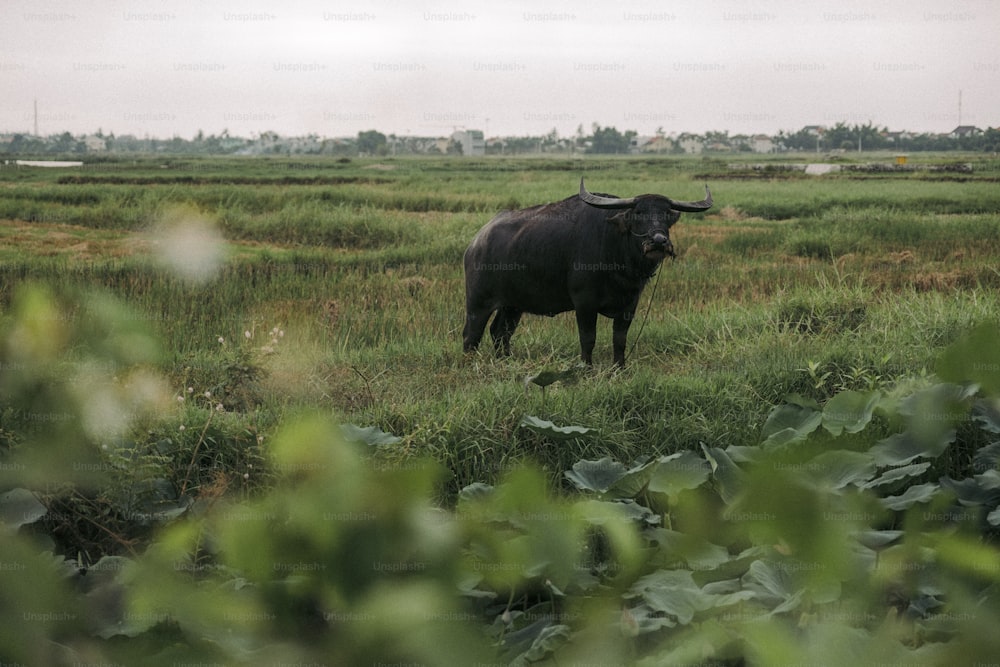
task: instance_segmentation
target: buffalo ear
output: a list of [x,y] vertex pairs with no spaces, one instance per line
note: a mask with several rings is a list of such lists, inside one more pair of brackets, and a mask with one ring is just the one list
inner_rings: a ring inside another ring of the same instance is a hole
[[618,213],[611,217],[607,218],[606,222],[616,224],[621,234],[627,234],[630,230],[630,222],[628,217],[629,211],[625,210]]

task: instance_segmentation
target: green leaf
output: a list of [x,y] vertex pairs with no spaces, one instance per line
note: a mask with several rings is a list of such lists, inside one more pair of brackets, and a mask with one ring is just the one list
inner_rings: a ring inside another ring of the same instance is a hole
[[947,447],[956,437],[956,431],[952,429],[945,432],[937,434],[936,440],[928,441],[926,434],[921,438],[909,430],[889,437],[881,441],[871,448],[870,452],[879,466],[902,466],[921,456],[935,458],[941,455]]
[[948,347],[938,358],[935,367],[936,374],[944,380],[959,383],[976,383],[989,396],[1000,397],[1000,329],[995,322],[984,322],[975,328],[965,336]]
[[1000,442],[995,442],[979,449],[974,456],[973,469],[981,471],[996,470],[1000,470]]
[[930,501],[938,491],[940,487],[934,482],[910,487],[903,494],[887,497],[880,499],[882,505],[891,510],[904,510],[916,503],[924,503]]
[[881,397],[881,392],[875,391],[866,393],[854,391],[842,391],[830,399],[825,406],[822,413],[822,426],[834,436],[839,436],[842,432],[855,433],[859,432],[870,422],[875,407]]
[[755,595],[750,591],[733,590],[732,586],[721,586],[710,584],[701,589],[694,580],[692,571],[683,570],[658,570],[637,580],[626,596],[639,597],[654,611],[667,614],[676,618],[679,624],[686,625],[692,621],[696,613],[716,607],[727,606],[751,599]]
[[783,404],[772,409],[763,427],[762,434],[765,439],[764,446],[769,447],[779,446],[803,440],[819,426],[822,420],[822,413],[812,408],[795,404]]
[[595,429],[579,426],[557,426],[553,422],[541,419],[527,414],[521,421],[519,425],[540,434],[545,435],[555,440],[570,440],[596,433]]
[[567,625],[555,624],[544,627],[538,634],[527,651],[519,657],[528,663],[537,662],[568,642],[571,635],[571,628]]
[[595,461],[581,460],[574,464],[571,470],[564,473],[565,477],[571,481],[578,489],[604,493],[627,472],[624,465],[607,457]]
[[721,546],[712,543],[698,536],[679,532],[663,528],[647,531],[646,536],[660,546],[661,550],[672,558],[681,558],[690,569],[702,572],[715,569],[733,559],[728,550]]
[[21,526],[33,523],[43,517],[49,510],[39,501],[33,492],[22,488],[17,488],[0,495],[0,533],[15,534]]
[[1000,398],[981,398],[976,400],[973,406],[973,418],[980,423],[983,430],[996,434],[1000,434]]
[[924,462],[892,468],[887,471],[877,478],[868,482],[862,488],[872,488],[924,473],[930,466],[931,462]]
[[556,382],[572,378],[579,371],[578,367],[571,367],[569,368],[560,370],[544,369],[538,373],[529,375],[525,377],[524,382],[525,388],[529,384],[534,384],[544,388]]
[[648,461],[641,459],[634,463],[608,490],[609,495],[620,498],[633,498],[642,492],[647,486],[658,460]]
[[886,547],[898,540],[903,536],[904,532],[899,530],[864,530],[854,534],[858,542],[869,549],[877,551]]
[[708,478],[711,472],[711,468],[708,462],[693,451],[686,450],[659,459],[648,481],[648,489],[653,492],[675,495],[682,491],[696,488],[702,485]]
[[839,490],[851,484],[861,487],[874,476],[876,468],[873,458],[870,453],[856,452],[845,450],[832,450],[815,457],[802,467],[821,487],[831,490]]
[[401,442],[402,438],[383,431],[376,426],[360,427],[350,423],[341,424],[341,430],[346,440],[372,446],[389,445],[393,445]]
[[987,516],[987,522],[991,525],[996,526],[1000,525],[1000,507],[990,512]]
[[955,480],[948,477],[941,477],[940,482],[941,486],[952,492],[961,504],[968,506],[983,505],[996,505],[1000,500],[1000,490],[997,486],[998,482],[995,475],[978,475],[973,478],[967,478],[963,480]]
[[779,602],[785,604],[794,601],[796,606],[800,603],[803,590],[797,587],[793,581],[788,569],[779,567],[774,563],[762,560],[752,562],[742,581],[744,588],[754,593],[764,601]]
[[462,488],[458,496],[458,503],[469,502],[473,502],[485,499],[491,497],[494,491],[494,487],[480,482],[476,482]]
[[718,448],[710,448],[702,444],[702,449],[711,467],[717,489],[724,502],[730,504],[734,502],[742,491],[746,475],[732,460],[724,451]]

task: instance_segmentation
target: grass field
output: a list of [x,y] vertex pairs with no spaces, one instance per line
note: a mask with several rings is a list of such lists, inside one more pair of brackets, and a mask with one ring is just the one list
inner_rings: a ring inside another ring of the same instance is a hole
[[[997,653],[1000,503],[1000,317],[1000,161],[980,156],[920,155],[914,172],[848,171],[817,177],[773,168],[730,170],[728,159],[675,158],[463,160],[153,159],[104,163],[76,171],[0,168],[0,615],[8,631],[0,640],[0,657],[12,663],[450,664],[988,664]],[[576,192],[582,175],[592,191],[698,198],[707,181],[717,204],[705,215],[684,215],[671,234],[679,258],[662,266],[640,303],[624,370],[612,367],[610,321],[600,321],[593,368],[581,368],[573,315],[523,318],[509,359],[461,351],[464,291],[461,256],[470,239],[498,210],[559,200]],[[544,388],[529,380],[545,370],[563,377]],[[972,163],[972,172],[929,169],[954,162]]]
[[[286,335],[241,399],[262,424],[275,424],[289,408],[314,405],[356,425],[375,425],[404,439],[387,457],[430,454],[454,472],[446,496],[472,481],[493,481],[516,461],[537,459],[556,476],[581,457],[621,459],[698,447],[755,444],[768,409],[791,392],[823,399],[839,389],[887,386],[900,378],[931,372],[935,353],[976,322],[996,317],[1000,234],[1000,162],[972,156],[973,174],[772,174],[748,178],[715,159],[502,160],[182,160],[109,163],[96,170],[0,170],[0,301],[7,303],[19,282],[37,278],[59,286],[104,286],[124,299],[164,341],[163,365],[176,383],[216,384],[225,360],[219,341],[280,326]],[[464,289],[460,258],[474,232],[499,210],[561,199],[575,192],[583,175],[591,188],[627,196],[650,191],[690,200],[709,182],[717,204],[705,215],[684,215],[672,234],[680,257],[665,264],[640,304],[640,318],[630,333],[630,367],[619,374],[610,368],[610,321],[600,322],[595,368],[542,392],[522,380],[539,370],[574,366],[578,351],[573,315],[526,318],[515,337],[513,358],[498,361],[485,351],[467,358],[460,349]],[[192,286],[156,265],[156,223],[166,217],[188,216],[216,226],[225,239],[225,260],[210,283]],[[518,426],[524,414],[598,429],[590,440],[556,444]]]

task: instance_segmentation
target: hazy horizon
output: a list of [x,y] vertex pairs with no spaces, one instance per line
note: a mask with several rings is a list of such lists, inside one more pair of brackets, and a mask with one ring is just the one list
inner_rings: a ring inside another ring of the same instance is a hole
[[785,0],[729,0],[722,2],[629,3],[612,8],[592,2],[545,4],[534,2],[403,5],[387,0],[359,4],[313,1],[277,6],[265,3],[109,2],[97,9],[65,1],[35,3],[18,0],[8,3],[0,30],[0,132],[32,132],[37,99],[39,134],[95,132],[189,138],[199,132],[249,137],[268,130],[287,135],[352,136],[369,129],[397,135],[442,136],[458,128],[483,130],[488,136],[573,135],[580,125],[588,135],[593,122],[643,134],[720,131],[742,134],[793,132],[807,125],[867,124],[917,132],[948,132],[957,125],[1000,126],[1000,52],[995,35],[1000,22],[1000,2],[969,0],[945,6],[928,1],[883,3],[877,6],[852,1],[806,5]]

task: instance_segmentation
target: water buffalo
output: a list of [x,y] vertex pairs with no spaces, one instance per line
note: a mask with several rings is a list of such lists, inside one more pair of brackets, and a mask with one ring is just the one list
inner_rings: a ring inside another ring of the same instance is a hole
[[463,255],[466,280],[466,317],[462,342],[466,353],[478,347],[491,314],[497,313],[489,329],[498,354],[509,355],[511,338],[523,313],[546,315],[575,310],[583,361],[591,365],[598,313],[613,320],[613,345],[615,365],[624,366],[627,335],[643,288],[666,256],[675,256],[668,230],[684,212],[702,212],[712,207],[712,197],[706,185],[706,199],[695,202],[676,201],[660,195],[648,194],[625,198],[587,192],[582,178],[579,194],[555,203],[499,213],[478,232]]

